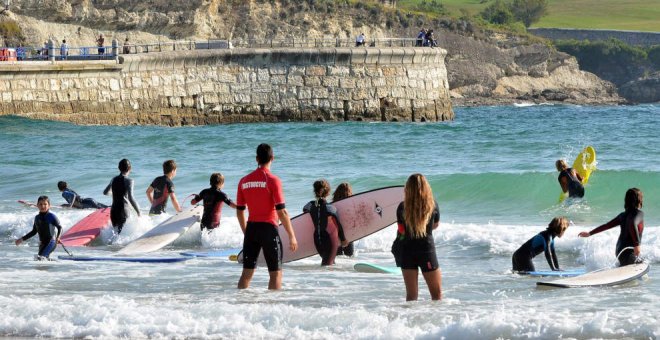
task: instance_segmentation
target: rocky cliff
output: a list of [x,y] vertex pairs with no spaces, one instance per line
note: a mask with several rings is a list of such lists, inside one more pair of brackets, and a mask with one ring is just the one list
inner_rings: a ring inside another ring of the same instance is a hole
[[479,40],[452,32],[446,31],[439,37],[440,45],[448,50],[447,65],[450,89],[456,105],[473,105],[507,103],[519,101],[580,103],[587,104],[614,104],[623,101],[617,96],[615,85],[601,79],[589,72],[581,71],[575,58],[567,54],[558,52],[544,44],[529,44],[511,43],[505,35],[493,35],[489,40]]
[[648,76],[639,78],[639,79],[631,81],[621,86],[620,93],[626,98],[633,102],[640,103],[649,103],[660,102],[660,72],[656,72]]
[[397,37],[414,37],[420,27],[434,27],[440,46],[448,50],[447,64],[449,84],[456,104],[474,105],[523,101],[554,101],[580,103],[621,103],[613,85],[589,73],[580,71],[576,60],[543,44],[532,44],[523,38],[479,30],[465,21],[443,20],[430,21],[424,16],[402,12],[368,3],[353,3],[339,1],[307,0],[200,0],[180,1],[158,0],[23,0],[14,2],[12,9],[32,45],[41,45],[50,35],[56,40],[67,39],[71,45],[93,45],[96,36],[101,32],[121,40],[129,36],[134,43],[173,39],[222,39],[243,40],[253,38],[351,38],[364,31],[368,38]]

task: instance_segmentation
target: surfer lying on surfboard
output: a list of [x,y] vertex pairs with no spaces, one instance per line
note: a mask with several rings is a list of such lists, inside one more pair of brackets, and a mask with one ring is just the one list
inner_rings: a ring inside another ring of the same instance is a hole
[[[50,207],[50,202],[48,196],[40,196],[37,201],[37,206],[39,210],[39,214],[35,216],[32,230],[27,234],[20,238],[14,241],[17,246],[37,234],[39,235],[40,242],[38,254],[38,258],[44,258],[48,259],[51,253],[53,252],[60,240],[60,236],[62,229],[60,222],[56,215],[49,211]],[[53,233],[57,228],[57,234]]]
[[83,198],[78,195],[75,191],[69,188],[67,182],[63,181],[59,181],[57,184],[59,190],[62,194],[62,196],[67,202],[67,204],[62,206],[73,208],[82,209],[86,209],[95,208],[93,209],[107,208],[107,206],[103,204],[99,203],[92,198]]
[[624,207],[625,211],[620,214],[610,221],[588,232],[582,232],[578,235],[585,238],[620,225],[620,234],[616,246],[616,252],[620,266],[630,265],[637,262],[641,252],[641,242],[644,225],[644,213],[641,209],[643,205],[643,194],[641,190],[637,188],[629,188],[626,193],[624,203]]
[[565,217],[555,217],[549,224],[546,230],[539,233],[530,239],[514,252],[512,259],[513,271],[522,272],[534,272],[535,268],[532,259],[543,251],[551,270],[556,272],[560,270],[555,250],[554,243],[555,237],[562,237],[569,225],[569,220]]

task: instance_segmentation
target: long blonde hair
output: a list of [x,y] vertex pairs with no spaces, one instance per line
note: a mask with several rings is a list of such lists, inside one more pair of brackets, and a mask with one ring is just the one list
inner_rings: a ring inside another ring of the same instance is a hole
[[406,226],[406,233],[413,238],[421,238],[426,236],[426,227],[435,207],[435,203],[431,187],[425,177],[421,174],[417,173],[410,176],[407,181],[404,190],[404,218]]

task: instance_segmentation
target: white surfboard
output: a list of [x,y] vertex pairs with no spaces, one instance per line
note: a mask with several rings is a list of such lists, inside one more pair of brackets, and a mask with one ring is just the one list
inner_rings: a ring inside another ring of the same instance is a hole
[[192,226],[200,221],[203,210],[203,206],[199,205],[185,210],[166,220],[126,246],[117,252],[118,254],[127,255],[151,252],[162,248],[175,241],[178,237],[184,233]]
[[[343,228],[346,239],[350,242],[360,239],[396,223],[396,210],[404,195],[403,186],[391,186],[360,193],[332,203],[336,207],[340,222]],[[292,225],[298,244],[297,252],[291,252],[289,248],[289,237],[281,224],[278,229],[283,248],[283,262],[291,262],[318,254],[314,244],[313,236],[314,232],[314,225],[309,213],[304,213],[291,219]],[[258,265],[265,265],[265,260],[262,252],[258,260]],[[240,254],[237,261],[242,262],[242,254]]]
[[587,273],[585,269],[570,269],[566,270],[556,271],[546,270],[526,272],[517,272],[518,274],[523,275],[535,277],[573,277],[585,274]]
[[544,286],[566,288],[591,287],[608,286],[620,285],[637,279],[648,273],[649,269],[649,265],[645,263],[640,263],[631,265],[614,268],[598,270],[596,271],[587,273],[583,275],[551,281],[537,282],[537,286]]

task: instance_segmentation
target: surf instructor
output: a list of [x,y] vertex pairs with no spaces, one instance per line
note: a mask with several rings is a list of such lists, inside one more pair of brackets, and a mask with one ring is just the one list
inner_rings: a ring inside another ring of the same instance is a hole
[[[244,234],[243,249],[243,271],[238,283],[238,289],[248,288],[255,270],[258,256],[262,248],[270,276],[268,290],[280,290],[282,283],[282,244],[278,231],[279,220],[282,224],[289,237],[289,247],[291,251],[296,252],[298,245],[286,207],[280,179],[269,171],[274,158],[273,150],[270,145],[265,143],[259,145],[256,150],[257,169],[242,178],[239,182],[237,192],[237,219]],[[245,214],[246,207],[250,212],[246,223]]]
[[582,183],[583,179],[579,173],[573,168],[569,168],[565,160],[561,159],[555,162],[556,168],[559,172],[558,180],[562,189],[563,193],[568,193],[569,197],[574,198],[572,197],[582,198],[584,195],[584,187]]

